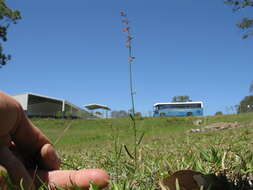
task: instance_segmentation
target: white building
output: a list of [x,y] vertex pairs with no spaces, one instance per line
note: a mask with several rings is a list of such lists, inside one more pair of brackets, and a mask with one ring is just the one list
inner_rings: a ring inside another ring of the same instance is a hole
[[81,117],[85,112],[85,111],[78,107],[65,100],[46,96],[41,95],[32,93],[22,93],[24,94],[20,94],[13,96],[21,105],[26,113],[29,117],[70,117],[74,118]]

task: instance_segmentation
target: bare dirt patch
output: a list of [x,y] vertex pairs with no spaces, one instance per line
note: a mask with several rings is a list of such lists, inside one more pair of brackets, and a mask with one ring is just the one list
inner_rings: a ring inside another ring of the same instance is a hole
[[209,125],[203,126],[205,127],[194,129],[192,129],[188,132],[195,133],[200,132],[213,131],[224,130],[238,128],[245,127],[245,125],[243,125],[237,122],[220,122],[218,123],[214,123]]

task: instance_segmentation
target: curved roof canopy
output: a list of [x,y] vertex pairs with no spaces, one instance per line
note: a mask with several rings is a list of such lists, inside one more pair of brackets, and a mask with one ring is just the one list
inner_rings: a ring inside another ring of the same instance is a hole
[[104,105],[96,104],[90,104],[83,106],[89,110],[102,109],[107,110],[111,110],[108,106]]

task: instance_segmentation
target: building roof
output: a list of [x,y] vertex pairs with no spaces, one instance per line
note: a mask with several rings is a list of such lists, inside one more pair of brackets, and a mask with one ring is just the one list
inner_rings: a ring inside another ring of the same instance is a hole
[[66,104],[73,107],[74,108],[78,110],[83,110],[83,109],[67,101],[64,101],[65,103]]
[[22,93],[14,95],[15,98],[15,96],[28,95],[35,96],[48,99],[53,100],[59,101],[64,103],[75,108],[76,109],[81,110],[83,109],[71,103],[70,102],[63,99],[53,97],[41,95],[39,94],[28,92],[26,93]]
[[112,110],[107,106],[105,105],[95,104],[87,104],[89,105],[85,105],[83,106],[89,110],[100,109],[108,110]]
[[34,93],[28,92],[26,93],[22,93],[14,95],[14,98],[16,96],[25,95],[29,95],[36,96],[49,99],[61,101],[64,101],[64,99],[55,98],[55,97],[46,96]]

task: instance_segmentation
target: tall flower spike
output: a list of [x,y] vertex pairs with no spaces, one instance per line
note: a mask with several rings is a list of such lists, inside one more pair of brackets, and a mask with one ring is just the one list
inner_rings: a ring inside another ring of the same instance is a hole
[[130,41],[134,38],[132,36],[128,35],[127,36],[127,41]]
[[122,11],[120,12],[120,16],[125,17],[128,15]]
[[131,35],[130,30],[129,21],[125,12],[121,11],[120,14],[122,17],[122,22],[126,27],[122,29],[123,32],[127,32],[126,38],[127,37],[126,43],[126,47],[127,47],[129,51],[128,50],[129,56],[128,54],[129,70],[130,86],[131,96],[132,108],[132,112],[133,116],[135,115],[135,111],[134,98],[133,85],[132,68],[132,62],[134,61],[134,57],[132,55],[132,44],[131,44],[133,37]]
[[122,31],[127,32],[129,31],[129,27],[125,27],[127,28],[123,28]]
[[123,19],[122,18],[122,23],[126,24],[127,26],[129,23],[129,22],[127,18]]
[[128,60],[129,62],[133,62],[135,58],[136,57],[129,57]]
[[[128,50],[128,55],[129,73],[129,77],[130,91],[132,108],[130,110],[130,117],[133,123],[134,139],[134,154],[130,157],[135,160],[134,168],[134,172],[137,170],[138,166],[138,160],[139,160],[137,148],[139,146],[140,142],[137,137],[137,132],[135,114],[135,109],[134,96],[136,93],[133,89],[133,83],[132,64],[133,60],[134,62],[134,58],[132,55],[132,47],[131,43],[133,38],[132,37],[130,31],[129,20],[128,22],[127,15],[123,12],[121,12],[122,19],[122,23],[126,26],[128,26],[122,31],[127,32],[126,48],[127,46]],[[125,149],[129,155],[131,155],[128,150],[126,146],[124,146]],[[142,139],[142,138],[143,137],[139,138]]]

